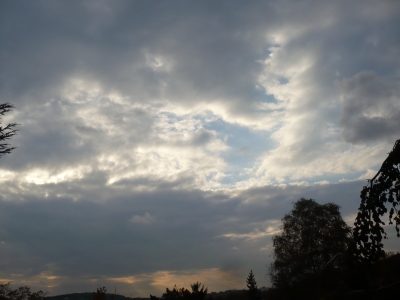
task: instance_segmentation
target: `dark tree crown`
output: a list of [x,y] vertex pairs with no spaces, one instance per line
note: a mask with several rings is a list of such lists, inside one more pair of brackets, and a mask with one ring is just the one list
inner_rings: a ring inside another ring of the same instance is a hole
[[291,286],[307,277],[316,275],[326,264],[333,257],[338,253],[342,253],[346,251],[350,239],[351,229],[343,220],[340,213],[340,207],[333,203],[329,203],[322,205],[318,204],[315,200],[302,198],[294,203],[294,209],[282,219],[282,233],[273,237],[274,255],[274,262],[270,265],[269,272],[272,283],[276,286]]

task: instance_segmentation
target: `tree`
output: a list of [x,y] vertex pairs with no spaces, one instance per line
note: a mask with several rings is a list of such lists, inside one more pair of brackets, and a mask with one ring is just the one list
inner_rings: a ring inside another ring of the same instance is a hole
[[99,289],[98,287],[96,292],[93,292],[92,300],[106,300],[106,293],[107,291],[105,287],[104,286],[100,288]]
[[[6,143],[1,143],[1,142],[5,141],[9,139],[16,134],[18,130],[14,128],[19,124],[15,123],[9,123],[6,127],[2,127],[0,122],[0,157],[5,154],[12,153],[10,152],[16,148],[14,147],[9,147],[10,145]],[[9,103],[3,103],[5,104],[0,104],[0,115],[3,115],[8,112],[15,107],[11,104]]]
[[14,290],[10,288],[10,283],[5,283],[7,284],[0,284],[0,300],[44,300],[47,295],[47,292],[40,291],[36,292],[31,292],[29,287],[25,286],[22,286]]
[[339,211],[340,207],[333,203],[329,203],[322,205],[319,204],[312,199],[306,199],[302,198],[294,203],[294,209],[282,218],[283,225],[281,234],[273,237],[273,242],[274,250],[273,254],[275,261],[270,265],[269,272],[272,283],[277,287],[290,287],[299,282],[311,276],[316,276],[331,258],[338,253],[343,253],[347,248],[350,238],[351,229],[343,220]]
[[175,285],[171,291],[169,288],[166,288],[166,292],[162,295],[162,298],[168,300],[187,299],[189,299],[190,293],[190,292],[188,289],[184,288],[183,287],[178,289]]
[[193,300],[202,300],[206,298],[208,291],[208,290],[205,286],[198,282],[195,283],[190,285],[192,290],[190,299]]
[[248,290],[248,296],[249,300],[256,300],[258,297],[259,292],[258,289],[256,281],[253,273],[252,270],[251,270],[247,278],[246,283]]
[[[208,291],[208,290],[205,286],[198,282],[195,283],[190,285],[191,287],[192,292],[191,292],[187,289],[182,287],[182,288],[177,289],[176,284],[173,289],[166,288],[166,292],[162,295],[161,299],[172,300],[202,300],[206,298]],[[159,300],[159,298],[155,296],[150,294],[150,299],[153,300]]]
[[400,217],[398,213],[398,207],[400,204],[400,140],[397,140],[392,150],[376,175],[370,180],[368,185],[363,187],[361,194],[361,202],[357,216],[354,224],[355,226],[353,234],[355,244],[354,251],[354,256],[364,263],[370,264],[375,263],[384,257],[383,245],[381,242],[383,236],[386,240],[387,236],[382,226],[386,224],[379,218],[388,212],[386,205],[388,202],[391,206],[389,213],[389,224],[393,224],[394,220],[398,238],[400,235]]

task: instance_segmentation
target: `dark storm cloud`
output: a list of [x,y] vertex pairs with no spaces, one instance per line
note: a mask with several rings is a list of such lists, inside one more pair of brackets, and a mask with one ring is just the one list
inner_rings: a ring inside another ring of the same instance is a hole
[[400,119],[400,82],[398,77],[380,77],[374,73],[365,71],[358,74],[354,77],[343,81],[341,85],[343,96],[343,109],[340,123],[343,129],[343,134],[346,141],[353,143],[368,142],[378,140],[388,140],[392,141],[399,137]]

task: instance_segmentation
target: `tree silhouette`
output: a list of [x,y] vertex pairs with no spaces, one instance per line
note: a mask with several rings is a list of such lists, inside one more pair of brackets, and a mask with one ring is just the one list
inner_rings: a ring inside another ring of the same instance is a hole
[[191,284],[192,293],[191,291],[190,299],[195,300],[202,300],[206,297],[208,290],[205,286],[198,282]]
[[282,229],[282,233],[273,237],[274,255],[275,261],[270,265],[269,272],[272,283],[277,287],[289,287],[311,276],[316,276],[330,259],[338,253],[342,253],[346,250],[350,237],[351,230],[342,219],[338,205],[331,203],[320,205],[312,199],[306,199],[302,198],[294,203],[294,209],[282,219],[283,224]]
[[97,291],[93,293],[93,295],[92,300],[106,300],[106,293],[107,291],[105,287],[104,286],[100,288],[97,288]]
[[162,296],[163,299],[171,300],[180,299],[189,299],[190,292],[188,289],[184,288],[183,287],[178,289],[175,285],[171,291],[169,288],[166,288],[166,291]]
[[248,289],[248,296],[249,300],[256,300],[258,297],[259,292],[258,289],[256,281],[253,273],[252,270],[251,270],[246,280],[246,284]]
[[10,283],[5,283],[7,284],[0,284],[0,299],[3,300],[44,300],[47,295],[47,292],[40,291],[36,292],[31,292],[29,287],[25,286],[22,286],[14,290],[10,288]]
[[400,201],[400,173],[399,169],[400,161],[400,140],[396,140],[393,149],[389,154],[387,158],[383,163],[377,174],[370,180],[368,185],[363,187],[361,194],[361,202],[357,216],[354,224],[355,226],[353,233],[355,244],[354,254],[363,262],[370,263],[374,263],[384,256],[382,237],[386,239],[387,235],[382,226],[386,224],[379,218],[387,212],[386,204],[388,203],[392,206],[389,212],[389,224],[395,223],[395,227],[397,232],[397,236],[400,237],[399,227],[400,225],[400,218],[398,208]]
[[[187,289],[182,287],[182,288],[177,289],[176,284],[171,291],[169,288],[166,288],[166,292],[162,295],[161,299],[176,300],[202,300],[206,298],[208,291],[208,290],[205,286],[198,282],[195,283],[190,285],[192,290],[191,292]],[[159,298],[155,296],[150,294],[150,299],[153,300],[157,300],[161,298]]]
[[[14,147],[9,147],[10,145],[6,143],[1,143],[2,142],[9,139],[13,136],[16,135],[17,129],[14,128],[19,124],[15,123],[9,123],[6,127],[2,127],[0,122],[0,157],[5,154],[12,153],[10,152],[16,148]],[[12,104],[8,103],[3,103],[5,104],[0,104],[0,115],[3,115],[8,112],[14,107]]]

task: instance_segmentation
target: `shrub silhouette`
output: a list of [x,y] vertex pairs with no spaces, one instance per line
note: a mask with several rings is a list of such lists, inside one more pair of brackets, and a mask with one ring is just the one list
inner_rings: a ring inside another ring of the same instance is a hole
[[[198,282],[191,284],[191,291],[183,287],[178,289],[175,285],[171,291],[169,288],[166,288],[166,292],[162,295],[161,299],[175,300],[202,300],[206,298],[208,291],[208,290],[205,286]],[[150,294],[150,300],[156,300],[161,298],[159,298]]]
[[92,300],[106,300],[106,293],[107,291],[105,287],[104,286],[100,288],[97,288],[97,291],[93,293],[93,295]]

